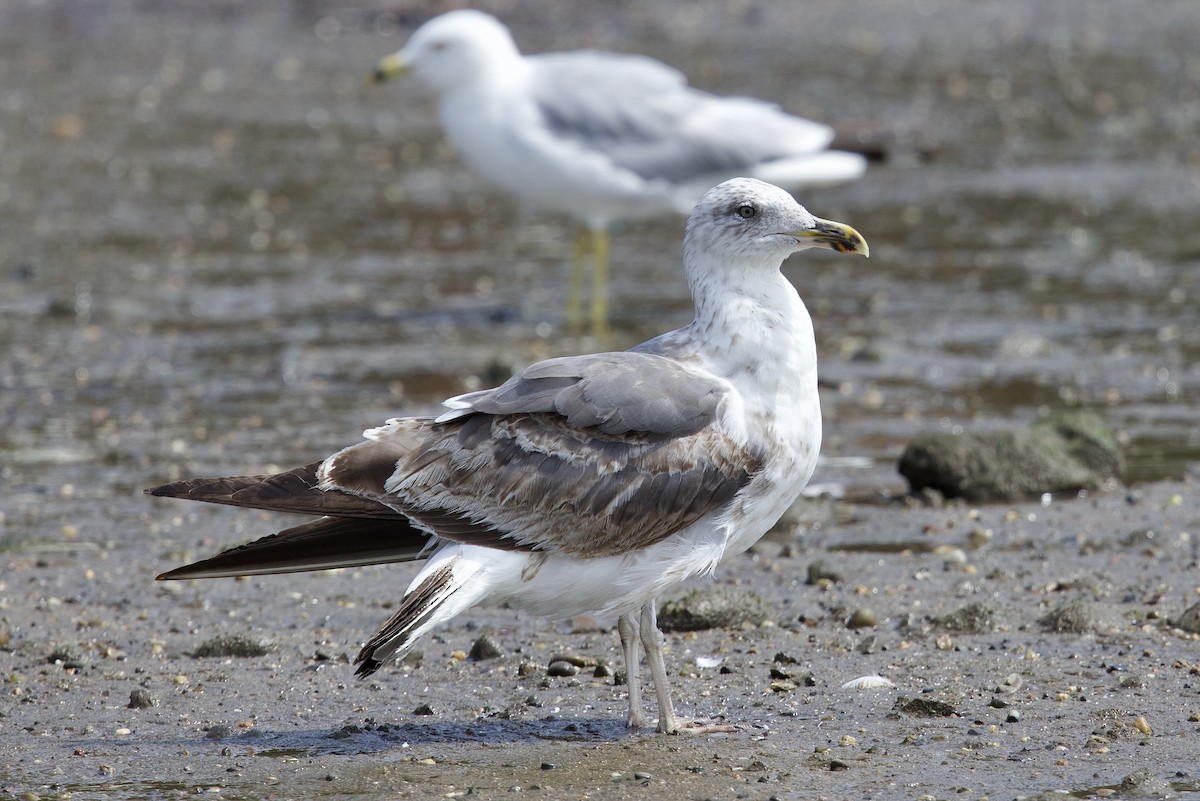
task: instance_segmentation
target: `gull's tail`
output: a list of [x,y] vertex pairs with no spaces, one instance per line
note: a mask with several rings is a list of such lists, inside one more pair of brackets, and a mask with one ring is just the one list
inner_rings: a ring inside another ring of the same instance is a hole
[[361,678],[371,675],[387,661],[403,656],[423,634],[438,625],[451,619],[480,601],[487,592],[487,582],[479,575],[484,568],[477,561],[463,556],[458,547],[453,547],[448,558],[436,558],[421,571],[409,587],[398,610],[371,640],[364,645],[355,659],[356,675]]

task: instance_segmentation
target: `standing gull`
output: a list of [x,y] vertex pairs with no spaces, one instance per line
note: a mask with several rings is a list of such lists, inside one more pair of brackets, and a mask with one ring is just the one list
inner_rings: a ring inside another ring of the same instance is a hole
[[810,318],[796,291],[779,270],[790,253],[813,246],[867,255],[867,242],[850,226],[815,218],[778,187],[739,177],[708,191],[690,216],[684,240],[684,265],[697,312],[691,324],[624,351],[552,359],[531,365],[497,388],[460,395],[444,402],[449,410],[435,418],[398,418],[365,432],[366,439],[316,463],[275,475],[190,479],[151,489],[148,494],[323,516],[313,521],[158,576],[163,580],[287,572],[427,559],[408,587],[397,612],[356,656],[359,677],[406,653],[431,628],[480,603],[504,603],[541,615],[561,618],[590,613],[615,614],[627,668],[630,728],[646,724],[640,699],[639,646],[644,648],[659,703],[658,731],[681,729],[671,701],[655,609],[655,598],[690,576],[712,572],[723,558],[743,551],[756,542],[797,498],[814,469],[821,437],[814,336]]
[[581,326],[583,265],[590,250],[593,258],[591,330],[603,342],[607,329],[608,226],[614,221],[670,212],[686,213],[706,189],[727,178],[744,174],[791,188],[842,182],[862,176],[867,162],[858,154],[827,150],[834,136],[830,127],[784,113],[774,105],[746,97],[721,97],[690,88],[684,74],[647,57],[588,51],[522,56],[504,24],[476,10],[458,10],[436,17],[419,28],[403,49],[380,60],[374,75],[378,81],[409,71],[440,99],[441,124],[454,148],[475,170],[530,210],[566,214],[583,226],[576,242],[566,313],[573,330]]

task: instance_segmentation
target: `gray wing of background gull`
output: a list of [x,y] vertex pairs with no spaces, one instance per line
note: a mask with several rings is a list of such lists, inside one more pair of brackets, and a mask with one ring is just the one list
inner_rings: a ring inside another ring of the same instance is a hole
[[784,113],[775,105],[747,97],[720,97],[688,87],[684,74],[647,57],[586,51],[525,56],[534,68],[530,72],[530,91],[548,129],[560,138],[576,142],[581,148],[605,153],[615,165],[633,172],[645,179],[681,184],[719,175],[732,175],[776,159],[822,151],[831,143],[834,133],[830,127]]
[[[262,573],[411,560],[421,556],[430,536],[508,550],[542,551],[588,557],[614,555],[652,545],[726,503],[749,481],[763,456],[711,426],[729,387],[721,380],[654,353],[624,352],[554,359],[536,363],[497,388],[450,399],[451,410],[437,419],[401,418],[368,432],[368,439],[315,464],[284,474],[285,492],[278,476],[189,480],[153,489],[150,494],[286,511],[333,514],[163,575],[172,578],[243,574],[249,561]],[[355,550],[341,552],[354,537]]]

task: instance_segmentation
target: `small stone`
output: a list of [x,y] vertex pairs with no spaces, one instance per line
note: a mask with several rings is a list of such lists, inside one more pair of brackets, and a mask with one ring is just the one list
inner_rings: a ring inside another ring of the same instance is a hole
[[653,779],[653,775],[650,773],[642,771],[637,771],[633,773],[634,780],[644,781],[648,781]]
[[430,716],[435,714],[435,712],[431,705],[427,704],[422,704],[415,708],[412,712],[413,715],[422,716]]
[[81,669],[86,665],[86,661],[80,653],[72,647],[66,646],[60,646],[52,651],[47,657],[47,663],[60,665],[65,670],[77,670]]
[[854,630],[862,628],[869,628],[878,625],[878,617],[875,612],[867,608],[858,608],[851,614],[846,623],[847,628]]
[[806,576],[806,584],[811,585],[821,585],[828,586],[836,583],[842,581],[842,575],[828,566],[823,560],[816,560],[808,565]]
[[717,628],[737,628],[747,624],[757,625],[771,617],[767,606],[758,594],[750,591],[718,586],[712,586],[699,590],[694,590],[681,599],[671,600],[661,606],[658,616],[659,627],[666,632],[696,631]]
[[936,624],[947,631],[966,634],[979,634],[993,632],[997,626],[997,612],[991,605],[981,602],[976,602],[964,606],[942,617],[936,619]]
[[1170,621],[1171,625],[1184,631],[1193,634],[1200,634],[1200,602],[1197,602],[1182,612],[1179,617]]
[[1012,710],[1008,712],[1006,718],[1006,722],[1011,723],[1016,723],[1020,721],[1020,712],[1017,710]]
[[1106,634],[1116,632],[1120,627],[1120,619],[1116,612],[1109,607],[1101,604],[1080,599],[1076,599],[1063,604],[1046,614],[1037,621],[1044,631],[1056,633],[1077,634]]
[[549,662],[551,663],[559,661],[566,662],[576,667],[587,667],[597,665],[597,660],[593,658],[574,653],[555,653],[550,658]]
[[911,700],[897,699],[897,704],[899,711],[914,717],[951,717],[957,714],[955,709],[950,703],[928,699],[919,698]]
[[1151,735],[1153,732],[1151,727],[1144,716],[1138,716],[1132,724],[1136,730],[1145,735]]
[[143,709],[155,707],[159,705],[159,701],[155,698],[145,689],[139,688],[131,691],[130,696],[130,700],[126,707],[133,709]]
[[1000,709],[1006,708],[1010,703],[998,697],[993,697],[989,702],[989,707]]
[[611,677],[615,674],[612,668],[607,662],[598,662],[595,667],[592,675],[597,678],[604,678]]
[[517,673],[518,677],[528,677],[536,675],[540,672],[540,669],[533,663],[526,661],[518,665]]
[[998,685],[994,688],[994,692],[1002,694],[1009,694],[1015,692],[1023,686],[1023,680],[1017,673],[1011,673]]
[[263,656],[271,651],[271,647],[264,643],[244,635],[232,635],[210,639],[201,643],[190,655],[194,658],[250,658]]
[[494,659],[502,657],[505,654],[489,633],[484,633],[473,644],[468,655],[470,660],[477,661]]
[[207,729],[205,738],[213,740],[222,739],[233,735],[234,732],[233,727],[227,724],[215,724]]
[[547,671],[547,675],[555,677],[561,677],[574,676],[579,672],[579,668],[570,662],[563,660],[557,660],[550,662]]
[[540,770],[547,771],[556,769],[560,766],[556,763],[550,762],[542,762],[540,766]]

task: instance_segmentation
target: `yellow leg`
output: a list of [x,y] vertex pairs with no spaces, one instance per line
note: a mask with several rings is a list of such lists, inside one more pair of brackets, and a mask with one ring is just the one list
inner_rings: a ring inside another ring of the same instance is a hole
[[581,229],[575,239],[571,264],[565,313],[571,335],[577,338],[582,332],[583,275],[589,248],[589,231]]
[[605,347],[609,337],[608,314],[608,277],[610,242],[607,230],[602,229],[591,231],[592,248],[594,264],[591,313],[592,333],[599,347]]

